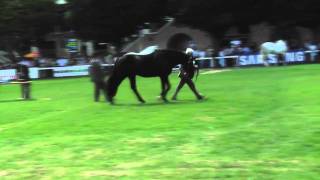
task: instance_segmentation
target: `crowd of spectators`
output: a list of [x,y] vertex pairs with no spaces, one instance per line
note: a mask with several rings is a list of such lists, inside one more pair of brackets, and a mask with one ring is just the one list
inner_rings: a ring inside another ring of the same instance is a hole
[[23,64],[28,66],[29,67],[61,67],[68,66],[85,65],[89,65],[91,60],[94,58],[95,59],[99,59],[99,61],[105,64],[110,64],[114,63],[114,57],[109,55],[105,56],[93,56],[89,57],[83,56],[78,56],[69,58],[65,57],[53,58],[46,57],[32,58],[21,58],[15,63],[0,63],[0,69],[9,69],[14,68],[15,64]]
[[[224,46],[216,52],[215,56],[221,57],[217,61],[218,66],[220,67],[224,67],[228,66],[226,59],[222,57],[231,56],[229,57],[236,56],[257,54],[259,54],[259,46],[257,45],[252,44],[250,45],[243,43],[239,40],[234,40],[229,42],[229,44]],[[310,57],[311,61],[315,61],[315,59],[318,53],[317,51],[320,46],[320,45],[315,42],[307,42],[309,43],[305,43],[303,46],[299,46],[292,44],[288,43],[289,52],[290,51],[299,51],[297,50],[306,51],[310,54]]]
[[[89,57],[80,55],[74,56],[70,58],[63,57],[55,58],[44,57],[34,58],[21,58],[17,63],[24,64],[30,67],[59,67],[81,65],[88,65],[92,59],[99,59],[99,61],[105,64],[114,64],[114,56],[110,54],[108,55],[97,55]],[[229,61],[226,61],[226,56],[239,56],[244,55],[259,54],[259,47],[256,45],[249,45],[242,42],[238,40],[234,40],[229,42],[229,43],[218,50],[214,50],[209,48],[207,51],[203,51],[195,49],[194,56],[200,58],[211,57],[215,56],[220,58],[214,63],[219,67],[224,67],[228,66]],[[289,50],[298,50],[309,51],[311,61],[315,61],[317,56],[318,52],[316,52],[320,46],[320,44],[313,42],[309,42],[304,44],[304,46],[294,46],[288,43]],[[13,68],[16,63],[1,63],[0,61],[0,69],[8,69]]]

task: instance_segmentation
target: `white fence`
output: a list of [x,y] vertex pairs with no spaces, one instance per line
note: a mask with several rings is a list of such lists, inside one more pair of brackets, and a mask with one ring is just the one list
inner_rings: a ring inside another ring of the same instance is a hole
[[16,79],[16,70],[12,69],[7,69],[5,70],[0,70],[0,83],[3,82],[10,81],[8,80]]
[[[79,66],[75,66],[55,67],[51,67],[41,68],[35,67],[29,68],[29,75],[31,79],[39,79],[42,71],[51,71],[52,73],[52,77],[67,77],[84,76],[89,75],[89,69],[90,65],[80,65]],[[17,73],[15,69],[7,69],[5,70],[0,70],[0,82],[7,82],[7,81],[16,79],[16,73]],[[103,66],[113,66],[113,64],[103,64]]]
[[[216,65],[214,60],[218,60],[227,61],[234,60],[235,62],[235,66],[243,66],[258,65],[262,65],[263,63],[262,59],[262,55],[258,54],[252,54],[250,55],[237,55],[233,56],[213,57],[198,58],[195,60],[202,61],[209,60],[210,62],[211,67],[215,67]],[[313,60],[311,58],[310,62],[315,61],[317,54],[320,50],[317,50],[313,51],[291,51],[286,53],[285,56],[285,61],[288,63],[298,63],[305,62],[308,58],[306,55],[308,54],[313,56]],[[278,59],[277,55],[271,54],[269,55],[268,56],[268,62],[271,64],[277,63]]]
[[[89,74],[89,69],[90,65],[80,65],[78,66],[55,67],[39,68],[37,67],[29,68],[29,74],[31,79],[37,79],[41,78],[42,71],[52,71],[52,77],[66,77],[85,76]],[[263,64],[262,60],[262,56],[258,54],[254,55],[246,55],[234,56],[214,57],[198,58],[197,61],[209,61],[209,67],[215,67],[216,65],[214,60],[224,60],[226,61],[231,60],[235,60],[235,66],[261,65]],[[306,54],[318,53],[320,51],[318,50],[314,51],[297,51],[287,52],[285,56],[285,61],[289,63],[301,63],[305,62],[307,58]],[[0,70],[0,83],[15,79],[16,79],[16,69],[7,69],[5,70]],[[277,56],[273,55],[269,55],[268,59],[271,64],[277,62]],[[107,67],[109,66],[113,66],[113,64],[103,64],[103,66]]]

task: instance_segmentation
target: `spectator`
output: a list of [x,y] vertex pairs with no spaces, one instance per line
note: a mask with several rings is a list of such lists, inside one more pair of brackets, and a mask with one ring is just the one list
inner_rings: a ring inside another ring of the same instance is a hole
[[252,54],[252,52],[251,50],[248,46],[244,46],[242,49],[242,55],[248,55]]
[[219,63],[218,67],[226,67],[226,59],[223,57],[227,56],[232,55],[233,51],[233,49],[232,48],[224,47],[223,49],[219,51],[218,56],[219,56],[218,65]]
[[22,64],[18,64],[17,67],[17,79],[21,84],[21,94],[23,99],[30,99],[31,97],[31,86],[29,74],[29,69],[27,65]]
[[94,101],[97,102],[99,101],[100,93],[100,91],[104,91],[105,86],[104,83],[104,78],[103,67],[101,66],[101,62],[99,59],[95,58],[93,58],[90,63],[91,65],[89,69],[89,73],[91,78],[91,80],[94,84]]
[[32,67],[33,65],[31,61],[27,59],[22,59],[19,63],[19,64],[24,65],[28,67]]
[[80,56],[76,58],[77,60],[77,64],[79,65],[83,65],[87,64],[87,61],[85,57]]
[[68,65],[69,61],[67,58],[64,58],[62,57],[58,59],[57,60],[56,62],[58,66],[62,67]]
[[[214,56],[215,50],[211,47],[209,47],[206,51],[206,56],[208,57],[212,57],[212,59]],[[211,60],[210,61],[209,67],[210,65],[211,69],[214,65],[214,59],[213,59]]]
[[48,58],[45,58],[43,57],[39,59],[39,66],[42,67],[46,67],[51,66],[50,61]]
[[312,62],[316,61],[316,58],[318,54],[318,52],[316,51],[318,47],[317,47],[316,43],[315,43],[309,42],[311,43],[306,43],[305,46],[306,49],[310,51],[309,53],[310,55],[310,61]]

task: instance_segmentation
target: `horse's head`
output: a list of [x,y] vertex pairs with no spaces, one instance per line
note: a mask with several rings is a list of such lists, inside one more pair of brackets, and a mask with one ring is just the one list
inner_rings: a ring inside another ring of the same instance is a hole
[[113,104],[113,99],[116,94],[117,94],[117,90],[120,84],[125,77],[126,77],[124,73],[123,75],[123,69],[119,66],[121,66],[121,61],[129,57],[127,55],[123,55],[123,56],[118,58],[118,59],[115,63],[113,68],[107,81],[105,90],[106,100]]
[[279,44],[285,44],[286,45],[287,44],[285,40],[279,39],[281,40],[278,40],[274,43]]
[[278,42],[277,40],[275,44],[274,48],[275,46],[275,51],[280,54],[281,52],[282,54],[285,53],[287,50],[288,52],[288,47],[286,41],[282,40],[278,40]]
[[106,100],[110,102],[111,103],[113,103],[113,99],[116,94],[117,90],[117,86],[118,86],[115,82],[115,78],[112,74],[107,81],[106,84],[106,88],[103,90],[105,90]]

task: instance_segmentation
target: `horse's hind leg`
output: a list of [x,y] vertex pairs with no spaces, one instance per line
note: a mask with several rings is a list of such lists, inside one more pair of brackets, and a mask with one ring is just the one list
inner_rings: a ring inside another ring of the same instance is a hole
[[262,49],[260,53],[262,57],[262,61],[264,65],[264,66],[268,67],[269,65],[268,60],[267,62],[268,57],[268,53],[267,53],[264,51]]
[[286,65],[285,58],[285,54],[284,53],[280,53],[278,56],[278,65]]
[[135,76],[131,76],[129,77],[131,88],[137,97],[138,99],[141,103],[145,103],[145,102],[137,90],[136,85],[136,77]]
[[168,102],[168,99],[167,101],[166,96],[171,87],[170,82],[169,84],[168,76],[164,76],[166,77],[161,77],[161,82],[162,88],[161,97],[163,101]]

